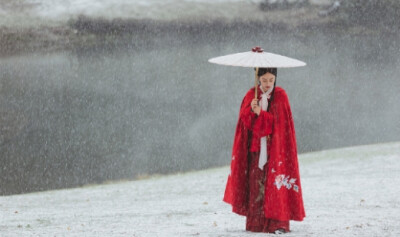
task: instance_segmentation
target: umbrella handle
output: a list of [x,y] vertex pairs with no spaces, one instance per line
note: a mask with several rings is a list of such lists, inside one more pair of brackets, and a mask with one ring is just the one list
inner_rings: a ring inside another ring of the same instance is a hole
[[255,74],[255,99],[259,98],[258,97],[257,93],[258,95],[257,85],[258,87],[258,73],[259,69],[260,68],[256,67]]

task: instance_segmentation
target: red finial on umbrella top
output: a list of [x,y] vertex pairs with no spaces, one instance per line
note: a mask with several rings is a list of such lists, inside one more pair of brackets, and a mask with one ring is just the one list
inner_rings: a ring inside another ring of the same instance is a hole
[[262,53],[264,50],[259,46],[254,47],[252,48],[252,52]]

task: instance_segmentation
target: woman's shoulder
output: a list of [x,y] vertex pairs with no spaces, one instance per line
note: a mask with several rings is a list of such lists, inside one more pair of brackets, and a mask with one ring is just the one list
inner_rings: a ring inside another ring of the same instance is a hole
[[275,99],[286,100],[288,100],[288,97],[286,92],[283,88],[279,87],[275,87],[274,95]]
[[279,87],[275,87],[275,92],[274,90],[275,95],[286,96],[287,96],[286,92],[283,88]]
[[275,93],[281,93],[286,94],[286,91],[281,87],[275,87]]

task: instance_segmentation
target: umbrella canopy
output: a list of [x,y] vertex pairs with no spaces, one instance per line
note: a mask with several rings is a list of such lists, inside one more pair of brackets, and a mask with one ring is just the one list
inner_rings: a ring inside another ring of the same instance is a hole
[[258,46],[251,49],[253,50],[246,52],[233,54],[212,58],[208,60],[211,64],[212,63],[231,66],[250,67],[256,68],[255,75],[255,98],[257,98],[257,94],[258,74],[259,68],[285,68],[306,66],[306,63],[299,60],[276,54],[265,52],[261,47]]
[[211,63],[219,64],[223,65],[234,66],[260,68],[282,68],[299,67],[304,66],[307,64],[299,60],[276,54],[272,53],[266,52],[260,47],[254,47],[251,51],[233,54],[212,58],[208,60]]

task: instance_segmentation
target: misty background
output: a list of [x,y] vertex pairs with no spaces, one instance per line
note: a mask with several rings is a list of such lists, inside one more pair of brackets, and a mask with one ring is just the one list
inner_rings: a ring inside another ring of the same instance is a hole
[[[299,153],[341,147],[395,141],[400,141],[400,63],[400,51],[397,28],[387,27],[382,31],[376,31],[368,24],[348,25],[351,19],[344,9],[333,16],[336,21],[318,20],[292,19],[285,23],[283,18],[269,21],[242,16],[233,20],[200,18],[176,20],[133,19],[127,18],[115,19],[80,15],[60,25],[22,30],[17,26],[3,26],[0,65],[0,195],[4,195],[69,187],[115,180],[141,178],[153,174],[163,174],[228,165],[239,108],[244,95],[254,84],[253,69],[221,66],[208,63],[209,58],[232,53],[247,51],[258,44],[267,51],[292,57],[307,62],[307,67],[278,70],[277,84],[287,91],[293,112]],[[263,10],[257,7],[257,14],[268,14],[270,10],[273,17],[299,11],[324,10],[331,5],[304,5],[279,9]],[[37,38],[45,31],[52,31],[49,37]],[[56,41],[49,40],[55,33],[58,37]],[[234,5],[228,1],[220,4]],[[297,21],[307,22],[298,26]]]

